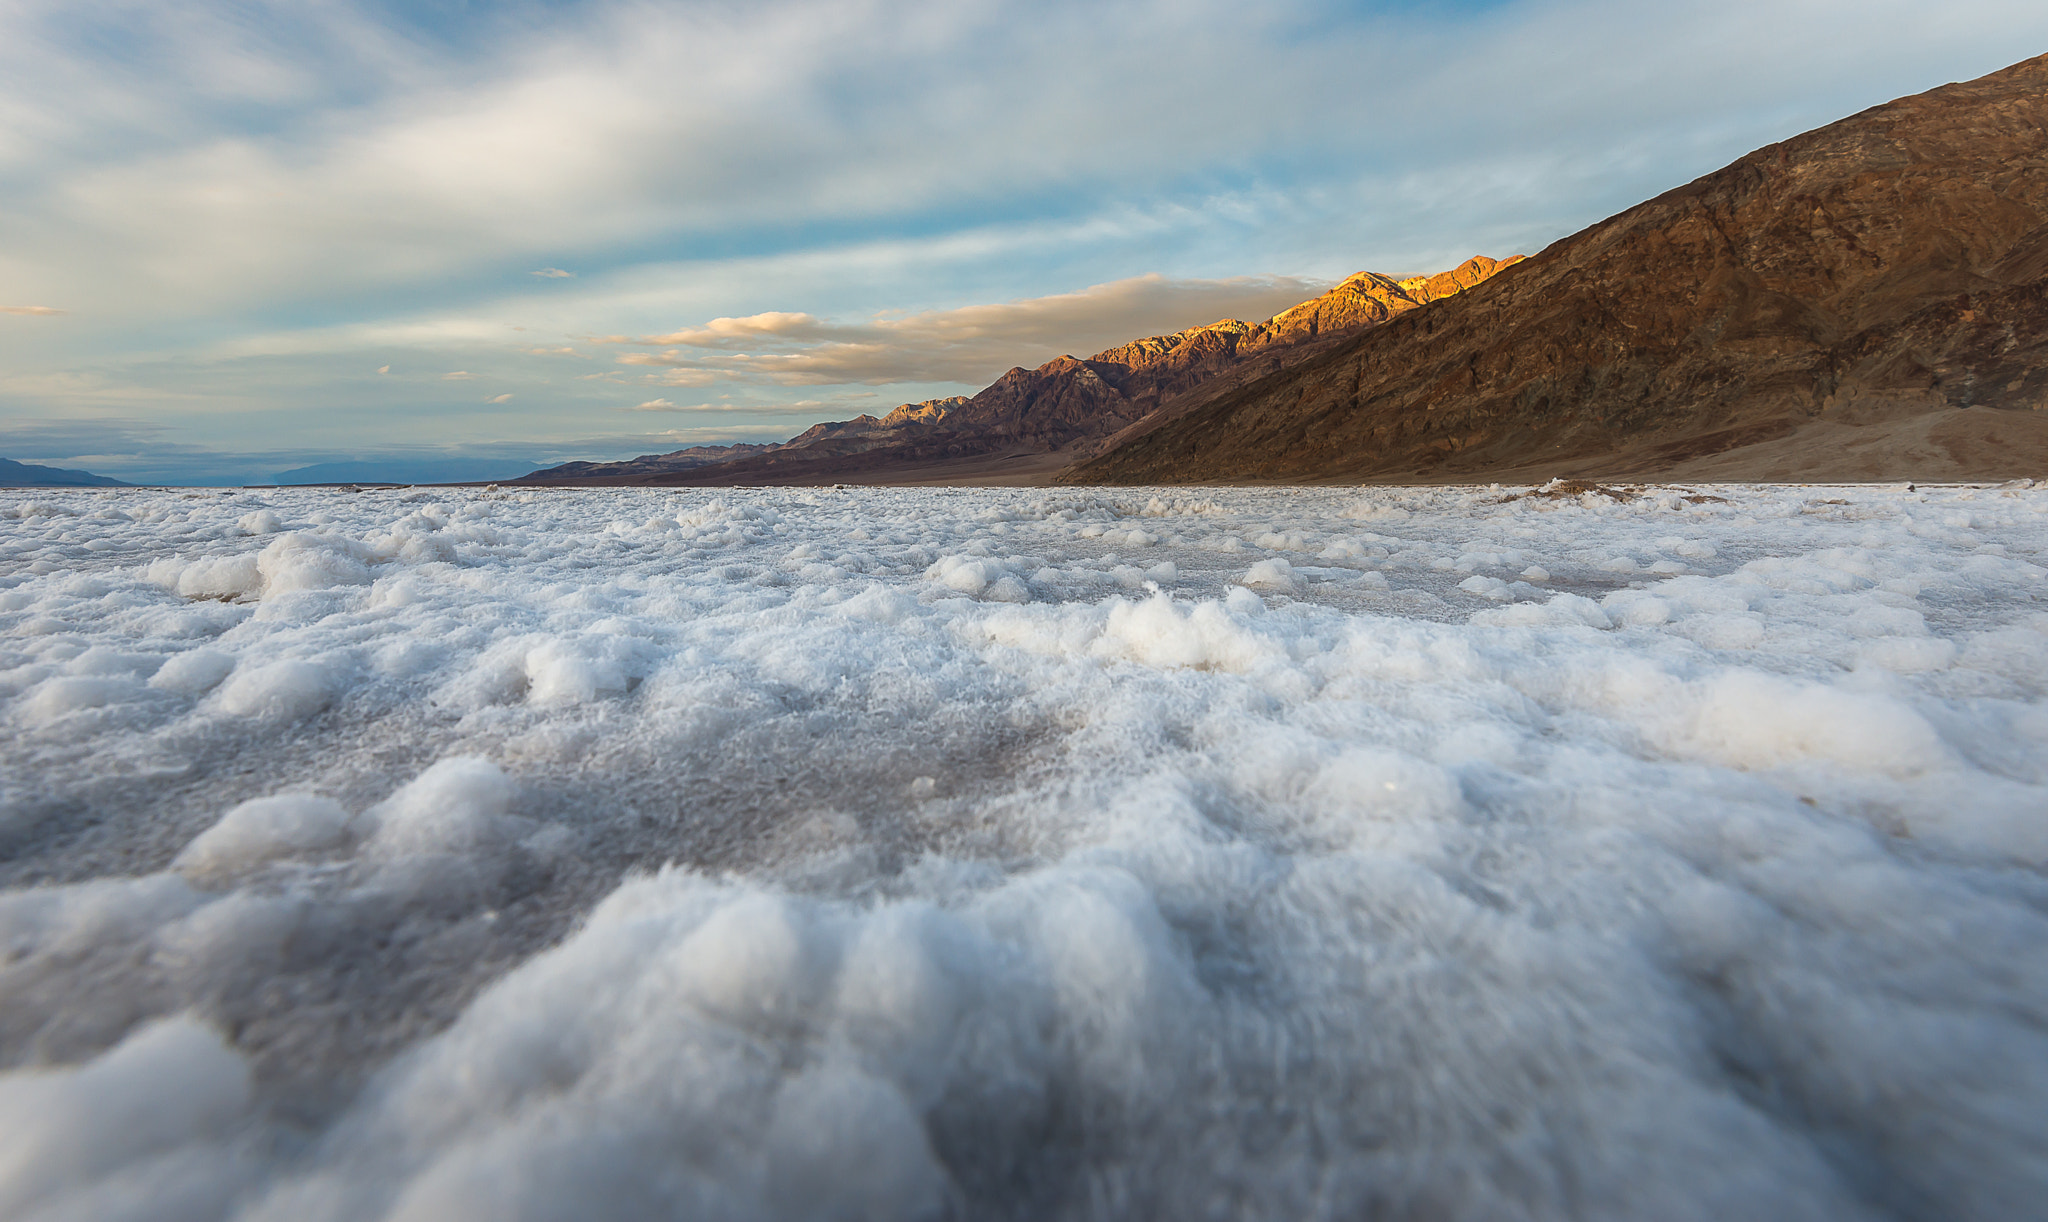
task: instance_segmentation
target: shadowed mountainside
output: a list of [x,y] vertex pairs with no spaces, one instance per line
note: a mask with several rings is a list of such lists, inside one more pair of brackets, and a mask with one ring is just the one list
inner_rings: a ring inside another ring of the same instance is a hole
[[2048,55],[1979,79],[1896,101],[1778,144],[1576,234],[1450,300],[1398,316],[1295,367],[1208,399],[1193,409],[1118,439],[1120,444],[1061,477],[1068,482],[1154,483],[1239,480],[1462,479],[1583,474],[1772,479],[2002,477],[2048,471]]
[[1481,282],[1520,257],[1499,261],[1479,256],[1451,271],[1401,280],[1363,271],[1320,296],[1255,325],[1232,319],[1127,343],[1084,360],[1064,355],[1033,370],[1014,368],[976,396],[901,406],[886,417],[819,424],[780,446],[700,447],[618,463],[574,463],[536,473],[518,482],[593,484],[711,484],[800,483],[881,477],[896,482],[951,475],[979,479],[1016,469],[1043,476],[1098,452],[1134,427],[1172,418],[1238,386],[1308,359],[1351,335]]

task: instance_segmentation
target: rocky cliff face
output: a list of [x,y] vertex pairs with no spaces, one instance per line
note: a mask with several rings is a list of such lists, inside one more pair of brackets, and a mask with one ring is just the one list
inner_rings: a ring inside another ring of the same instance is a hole
[[964,396],[954,396],[899,406],[882,419],[880,426],[884,428],[893,428],[917,425],[934,425],[939,423],[952,411],[965,404],[969,400]]
[[1227,375],[1268,373],[1306,359],[1330,343],[1384,323],[1427,302],[1481,282],[1520,257],[1497,261],[1482,255],[1449,272],[1402,281],[1363,271],[1322,295],[1254,326],[1233,318],[1163,336],[1148,337],[1086,358],[1061,357],[1035,370],[1014,369],[964,405],[945,424],[958,446],[979,437],[1044,451],[1092,448],[1216,392]]
[[1246,338],[1245,348],[1251,352],[1269,346],[1292,344],[1325,335],[1354,332],[1363,327],[1384,322],[1399,314],[1475,286],[1500,271],[1524,260],[1518,255],[1499,261],[1480,255],[1446,272],[1397,280],[1372,272],[1360,272],[1323,296],[1281,313]]
[[[1290,369],[1223,393],[1069,473],[1076,482],[1172,482],[1245,479],[1470,478],[1520,473],[1715,474],[1809,478],[2037,474],[2048,444],[2048,55],[1981,79],[1894,102],[1763,150],[1568,238],[1503,274],[1458,285],[1455,297],[1402,313]],[[1929,448],[1912,465],[1906,440]]]

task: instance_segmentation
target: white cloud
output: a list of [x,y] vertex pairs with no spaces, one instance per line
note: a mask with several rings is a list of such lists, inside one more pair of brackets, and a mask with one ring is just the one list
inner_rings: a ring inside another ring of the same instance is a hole
[[67,314],[66,310],[45,306],[0,306],[0,314],[27,316],[53,316]]
[[[1721,127],[1739,152],[1799,121],[1818,122],[1893,94],[1999,66],[2018,46],[2048,38],[2048,12],[2017,0],[1964,0],[1938,7],[1893,0],[1760,0],[1644,6],[1607,0],[1508,5],[1450,16],[1341,11],[1307,0],[1244,8],[1216,0],[1009,7],[906,0],[800,0],[746,9],[591,3],[441,43],[408,35],[374,10],[193,3],[174,19],[139,9],[147,61],[109,73],[92,40],[64,36],[68,6],[45,0],[0,15],[0,109],[14,133],[0,159],[26,187],[5,200],[13,284],[53,290],[65,284],[120,310],[229,309],[353,290],[439,289],[452,273],[569,249],[592,256],[680,237],[870,224],[918,233],[1027,198],[1048,214],[1078,216],[1122,202],[1170,197],[1207,211],[1225,183],[1259,182],[1315,228],[1355,242],[1374,231],[1374,202],[1354,200],[1327,168],[1478,164],[1531,147],[1594,158],[1632,137]],[[237,127],[234,107],[266,106],[265,125]],[[1667,166],[1656,187],[1709,167]],[[1399,65],[1362,82],[1360,64]]]
[[674,369],[657,375],[646,375],[644,379],[652,384],[667,387],[699,387],[714,384],[720,376],[708,370]]
[[[1675,0],[1516,0],[1480,6],[1138,0],[1122,4],[802,0],[747,6],[598,1],[563,5],[433,6],[432,24],[408,25],[418,6],[223,0],[96,9],[67,0],[0,0],[0,284],[12,302],[63,301],[74,315],[60,326],[17,325],[0,415],[147,414],[182,439],[289,449],[372,413],[395,441],[457,444],[475,418],[400,403],[393,381],[359,378],[371,359],[523,386],[516,406],[491,415],[508,442],[554,436],[559,421],[678,388],[757,384],[846,387],[912,379],[972,388],[1007,368],[1232,314],[1251,319],[1272,309],[1171,289],[1259,270],[1329,278],[1365,267],[1404,274],[1533,247],[1780,137],[1908,92],[1991,70],[2048,39],[2048,9],[2031,0]],[[543,380],[531,360],[593,335],[625,339],[604,377]],[[348,414],[296,407],[328,391],[352,398]],[[1107,292],[1154,268],[1164,288]]]
[[477,375],[465,370],[458,370],[442,374],[443,380],[473,380]]
[[762,338],[814,338],[828,334],[831,330],[807,313],[765,312],[744,318],[717,318],[698,328],[689,328],[666,335],[645,337],[635,342],[607,337],[606,343],[631,342],[659,345],[688,345],[702,347],[736,347],[745,342]]
[[816,415],[820,409],[830,406],[844,408],[846,405],[831,405],[819,400],[805,400],[792,403],[774,404],[713,402],[679,405],[665,398],[657,398],[623,410],[634,412],[687,413],[740,413],[756,415]]
[[574,278],[576,273],[553,267],[546,267],[534,271],[528,274],[538,277],[549,278]]
[[504,393],[492,397],[486,400],[487,403],[496,404],[501,404],[512,400],[515,396],[511,393]]

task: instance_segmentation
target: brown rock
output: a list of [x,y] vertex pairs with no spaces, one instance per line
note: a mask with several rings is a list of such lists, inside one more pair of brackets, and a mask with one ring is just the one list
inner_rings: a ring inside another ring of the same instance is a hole
[[[1761,151],[1559,242],[1527,261],[1354,337],[1304,363],[1217,396],[1066,475],[1076,483],[1393,478],[1468,479],[1518,474],[1724,474],[1775,469],[1780,478],[1923,478],[2041,474],[2048,440],[2048,55],[1983,78],[1893,102]],[[1435,278],[1408,292],[1430,295]]]
[[911,404],[904,404],[895,409],[880,421],[883,427],[892,428],[910,425],[934,425],[940,422],[953,410],[963,405],[969,400],[964,396],[954,396]]

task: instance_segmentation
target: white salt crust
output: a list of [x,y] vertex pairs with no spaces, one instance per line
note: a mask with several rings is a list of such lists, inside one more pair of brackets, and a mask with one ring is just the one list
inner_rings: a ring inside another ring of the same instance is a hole
[[1664,487],[1637,499],[1518,497],[1519,489],[0,492],[0,1217],[40,1219],[1240,1218],[2011,1219],[2038,1213],[2048,1181],[2048,489]]

